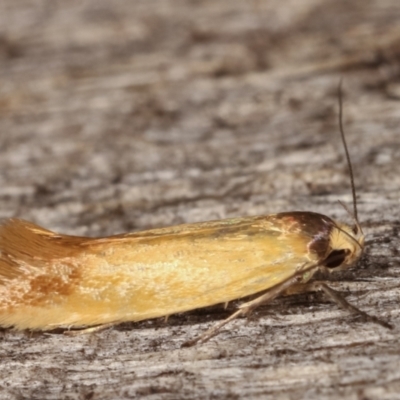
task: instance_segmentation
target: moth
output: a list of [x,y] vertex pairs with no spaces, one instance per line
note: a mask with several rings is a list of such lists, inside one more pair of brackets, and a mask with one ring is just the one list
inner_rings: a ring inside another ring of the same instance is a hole
[[[43,331],[59,328],[87,328],[91,331],[127,321],[139,321],[188,311],[261,293],[256,299],[241,304],[235,313],[188,344],[205,341],[216,334],[226,323],[253,310],[261,304],[269,302],[293,286],[308,283],[317,270],[333,271],[351,266],[360,258],[364,248],[364,235],[358,221],[353,175],[342,124],[342,97],[339,89],[339,111],[340,131],[349,166],[352,185],[354,212],[354,226],[339,223],[324,215],[312,212],[287,212],[270,215],[228,219],[175,226],[107,237],[95,238],[69,236],[55,233],[24,220],[12,219],[4,221],[0,227],[0,326]],[[350,311],[358,313],[373,322],[389,327],[387,323],[366,314],[352,306],[335,291],[325,284],[321,283],[311,288],[324,291],[329,297]]]

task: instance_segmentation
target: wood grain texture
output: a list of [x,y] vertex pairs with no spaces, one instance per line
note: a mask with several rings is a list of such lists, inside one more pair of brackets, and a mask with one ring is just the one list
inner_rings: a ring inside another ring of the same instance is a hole
[[96,236],[222,218],[298,210],[316,211],[342,221],[349,218],[336,200],[351,202],[347,171],[338,133],[336,85],[343,75],[345,94],[345,127],[354,166],[359,200],[360,218],[367,235],[366,252],[357,268],[331,277],[331,286],[346,293],[347,299],[368,313],[381,316],[395,325],[393,332],[355,319],[318,294],[288,296],[258,310],[251,318],[234,321],[217,338],[199,347],[181,350],[180,345],[231,313],[233,305],[170,317],[168,323],[158,320],[123,326],[88,336],[66,337],[60,334],[24,334],[6,330],[2,332],[0,398],[81,399],[137,398],[162,399],[198,398],[335,399],[396,399],[400,397],[399,290],[400,101],[399,61],[400,47],[400,4],[393,0],[352,1],[322,0],[288,1],[114,1],[97,0],[58,2],[50,1],[2,0],[0,10],[0,217],[16,216],[67,234]]

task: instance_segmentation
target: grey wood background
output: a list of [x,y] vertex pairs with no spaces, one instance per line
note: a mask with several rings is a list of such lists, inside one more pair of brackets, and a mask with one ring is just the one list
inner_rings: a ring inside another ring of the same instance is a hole
[[68,338],[62,334],[20,333],[5,329],[1,334],[0,399],[108,399],[119,398],[178,399],[193,398],[336,399],[400,399],[399,231],[400,157],[400,3],[395,0],[258,0],[173,0],[113,1],[99,0],[1,0],[0,9],[0,217],[18,216],[63,233],[97,236],[195,221],[295,210],[313,210],[344,221],[349,218],[336,200],[351,202],[348,175],[338,134],[336,86],[341,76],[345,78],[345,125],[356,176],[361,220],[368,235],[367,251],[356,268],[331,277],[331,286],[346,293],[347,299],[366,311],[395,324],[393,332],[358,320],[317,294],[288,296],[258,310],[251,318],[234,321],[220,335],[204,345],[182,349],[181,344],[228,315],[236,306],[232,303],[227,311],[220,306],[171,317],[167,324],[160,320],[124,325],[96,334]]

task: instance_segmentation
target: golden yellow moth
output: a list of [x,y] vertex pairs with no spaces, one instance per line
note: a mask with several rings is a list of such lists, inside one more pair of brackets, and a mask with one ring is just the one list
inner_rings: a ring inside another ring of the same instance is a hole
[[[263,303],[270,301],[296,283],[306,283],[318,269],[334,270],[352,265],[360,258],[364,247],[364,236],[358,222],[355,195],[353,191],[355,227],[351,227],[334,221],[323,215],[311,212],[288,212],[271,215],[229,219],[176,226],[101,238],[75,237],[54,233],[26,221],[15,219],[6,220],[0,227],[0,326],[18,329],[49,330],[60,327],[79,328],[116,324],[126,321],[136,321],[165,316],[229,301],[262,292],[261,296],[240,306],[237,312],[201,337],[202,342],[211,337],[225,324],[239,315],[245,314]],[[351,311],[358,312],[375,322],[382,322],[357,310],[326,285],[317,286],[334,300]],[[348,153],[341,123],[342,104],[340,95],[340,125],[342,138],[348,160]]]

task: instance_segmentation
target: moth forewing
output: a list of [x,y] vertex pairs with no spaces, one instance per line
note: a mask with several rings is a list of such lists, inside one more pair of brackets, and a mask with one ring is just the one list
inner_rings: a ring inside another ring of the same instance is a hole
[[330,252],[330,234],[335,225],[331,219],[314,213],[294,212],[258,217],[240,218],[184,225],[98,239],[82,238],[56,234],[22,220],[8,220],[0,229],[0,325],[13,326],[19,329],[36,329],[47,330],[62,326],[79,327],[128,321],[134,321],[163,316],[242,298],[274,287],[288,280],[297,273],[321,262]]

